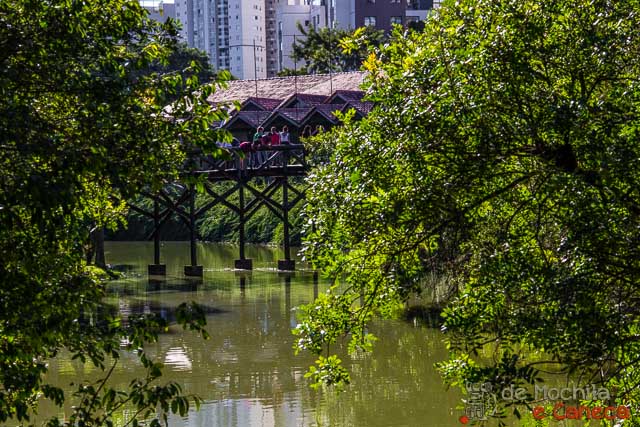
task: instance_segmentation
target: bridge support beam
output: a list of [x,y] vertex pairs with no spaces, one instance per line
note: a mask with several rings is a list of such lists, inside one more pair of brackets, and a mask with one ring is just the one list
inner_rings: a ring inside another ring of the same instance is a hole
[[241,177],[239,181],[239,208],[238,212],[239,216],[239,259],[235,260],[234,265],[234,269],[245,270],[252,270],[252,260],[245,257],[245,245],[246,241],[245,234],[245,198],[243,177]]
[[197,265],[197,248],[196,244],[197,236],[196,224],[195,205],[196,190],[194,185],[190,185],[189,192],[189,218],[190,240],[190,255],[191,265],[183,267],[185,276],[203,277],[203,268],[201,265]]
[[290,237],[290,233],[288,215],[289,210],[288,189],[288,179],[286,176],[281,179],[282,187],[282,210],[283,218],[284,250],[285,260],[278,260],[278,270],[289,271],[295,271],[295,260],[291,259]]
[[[161,189],[155,193],[144,189],[140,194],[154,202],[153,213],[141,207],[129,204],[131,209],[154,221],[154,231],[146,237],[154,242],[154,263],[148,265],[148,271],[151,276],[166,276],[166,265],[160,263],[160,230],[167,222],[180,221],[188,227],[190,234],[190,265],[184,266],[184,274],[188,276],[203,277],[203,267],[197,264],[197,237],[196,220],[203,217],[207,211],[217,205],[222,205],[239,216],[239,259],[235,260],[235,268],[241,270],[252,270],[252,260],[246,257],[245,251],[246,241],[246,223],[261,209],[266,208],[277,218],[283,222],[284,242],[284,259],[278,260],[278,269],[282,271],[295,271],[295,262],[291,256],[291,225],[289,221],[289,211],[300,201],[304,199],[304,190],[300,190],[295,186],[289,185],[289,178],[305,176],[307,171],[304,147],[300,144],[283,144],[262,150],[260,154],[266,154],[260,162],[249,164],[240,147],[232,147],[227,149],[236,162],[231,162],[227,159],[215,159],[202,153],[199,149],[189,146],[188,164],[183,171],[182,176],[203,178],[204,188],[212,199],[196,210],[195,205],[196,190],[193,184],[183,184],[179,181],[167,184],[166,189]],[[232,187],[226,185],[219,187],[220,193],[213,187],[218,183],[233,183]],[[282,200],[277,200],[277,190],[282,190]],[[266,181],[265,186],[253,185],[262,180]],[[235,190],[239,191],[239,204],[235,199]]]
[[153,240],[154,238],[154,263],[149,265],[148,266],[148,275],[153,276],[166,276],[166,264],[160,264],[160,218],[159,205],[157,201],[154,201],[154,209],[153,213],[154,227]]

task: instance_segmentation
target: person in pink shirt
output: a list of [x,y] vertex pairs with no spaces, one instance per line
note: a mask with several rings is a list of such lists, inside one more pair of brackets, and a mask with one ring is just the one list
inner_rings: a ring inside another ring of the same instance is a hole
[[272,146],[275,145],[279,145],[281,142],[280,135],[277,131],[276,127],[272,127],[271,129],[270,136],[271,140],[270,142]]

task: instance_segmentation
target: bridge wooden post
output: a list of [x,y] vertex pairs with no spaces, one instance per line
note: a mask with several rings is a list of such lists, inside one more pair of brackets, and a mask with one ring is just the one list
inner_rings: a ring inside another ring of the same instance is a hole
[[158,275],[162,276],[166,275],[166,264],[160,264],[160,218],[159,205],[157,201],[158,200],[154,200],[154,209],[153,213],[154,227],[153,237],[154,241],[154,264],[148,265],[148,275]]
[[289,220],[288,213],[289,209],[288,190],[288,177],[281,178],[282,188],[283,233],[284,235],[284,250],[285,260],[278,260],[278,270],[289,271],[295,270],[295,260],[291,260],[290,237]]
[[195,209],[195,203],[196,191],[195,187],[192,183],[189,188],[189,218],[190,240],[190,257],[191,265],[183,267],[185,276],[203,277],[203,268],[201,265],[197,265],[197,235]]
[[238,212],[239,216],[239,259],[235,260],[234,265],[235,269],[252,270],[252,260],[245,257],[245,209],[244,186],[244,178],[241,176],[238,182],[239,186],[239,208]]

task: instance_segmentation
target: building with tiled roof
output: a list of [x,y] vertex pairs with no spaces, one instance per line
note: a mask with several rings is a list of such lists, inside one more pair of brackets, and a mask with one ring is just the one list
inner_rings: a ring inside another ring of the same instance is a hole
[[364,117],[371,111],[374,106],[374,103],[369,101],[362,102],[358,101],[353,101],[348,103],[348,104],[350,108],[354,108],[359,116],[359,118],[363,118]]
[[264,98],[250,97],[242,102],[241,109],[243,111],[253,111],[258,110],[273,111],[282,103],[282,99],[272,98]]
[[297,76],[278,77],[266,79],[250,80],[234,80],[228,81],[225,89],[218,89],[208,98],[211,103],[221,103],[233,101],[241,102],[251,97],[285,99],[295,93],[322,95],[329,97],[337,91],[360,91],[366,72],[347,72],[343,73],[324,74]]
[[327,98],[325,95],[320,95],[305,93],[294,93],[283,101],[278,107],[278,109],[287,108],[303,108],[312,107],[316,105],[324,103]]
[[267,130],[275,126],[279,131],[285,125],[289,128],[292,142],[299,142],[299,132],[307,125],[314,129],[319,125],[327,129],[340,124],[334,113],[338,111],[344,112],[350,108],[355,108],[357,119],[364,117],[373,108],[373,103],[362,101],[365,94],[359,89],[366,73],[340,73],[329,75],[294,76],[254,81],[229,81],[226,89],[217,91],[209,98],[212,103],[228,103],[232,101],[241,103],[239,110],[232,111],[230,119],[221,125],[228,130],[240,141],[250,141],[258,126],[262,126]]
[[267,120],[272,113],[269,111],[260,110],[256,111],[239,111],[234,114],[227,123],[223,124],[224,128],[231,132],[234,137],[240,141],[250,141],[258,126],[264,126],[265,121]]
[[321,104],[313,107],[305,117],[300,125],[303,127],[308,124],[315,128],[319,124],[326,128],[340,124],[337,118],[333,113],[337,111],[343,111],[348,104]]
[[275,110],[265,121],[264,124],[265,130],[275,126],[280,131],[285,124],[289,128],[292,141],[297,142],[298,140],[298,130],[302,128],[302,122],[312,109],[312,107],[301,107],[297,108],[284,108]]
[[325,103],[330,104],[336,104],[347,103],[353,101],[361,101],[364,96],[364,92],[360,90],[335,90],[325,102]]

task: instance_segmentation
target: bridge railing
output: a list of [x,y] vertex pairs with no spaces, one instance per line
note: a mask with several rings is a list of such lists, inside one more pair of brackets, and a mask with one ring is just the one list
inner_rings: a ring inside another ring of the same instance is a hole
[[306,169],[305,149],[303,144],[282,144],[273,146],[260,146],[256,149],[244,150],[239,147],[222,147],[228,154],[223,158],[215,158],[211,156],[203,155],[201,151],[193,151],[189,159],[190,169],[202,173],[232,173],[236,171],[250,171],[257,175],[268,174],[278,171],[285,173],[289,170]]

